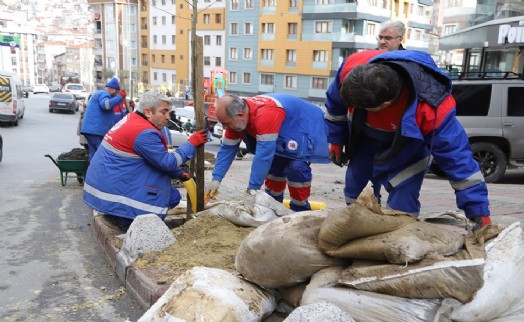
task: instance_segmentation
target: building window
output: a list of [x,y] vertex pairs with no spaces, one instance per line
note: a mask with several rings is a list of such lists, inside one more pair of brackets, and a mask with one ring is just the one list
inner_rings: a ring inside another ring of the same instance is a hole
[[233,60],[237,60],[238,58],[238,52],[237,48],[232,47],[231,49],[230,47],[230,59]]
[[173,84],[176,83],[176,76],[177,75],[173,74],[171,76],[171,81]]
[[176,43],[176,35],[172,35],[171,39],[172,37],[172,44],[175,45]]
[[221,63],[221,57],[215,57],[215,66],[219,66],[223,65]]
[[157,35],[154,35],[153,38],[153,44],[157,44]]
[[153,78],[156,82],[157,80],[157,72],[154,72],[153,74]]
[[162,16],[162,25],[166,25],[166,17],[164,16]]
[[[318,5],[324,5],[329,4],[332,2],[329,0],[315,0],[315,4]],[[368,1],[372,1],[374,0],[370,0]]]
[[166,73],[162,73],[162,80],[163,82],[167,82],[167,74]]
[[156,61],[156,55],[154,54],[152,54],[152,62],[155,63]]
[[266,60],[273,60],[273,49],[262,49],[261,52],[261,59]]
[[162,44],[166,45],[165,44],[167,43],[167,41],[166,37],[167,39],[166,35],[162,35]]
[[249,35],[253,34],[253,24],[248,22],[249,23],[245,23],[245,25],[244,34]]
[[316,22],[315,23],[315,33],[331,33],[332,31],[332,23],[329,21],[318,21]]
[[157,16],[153,17],[153,25],[157,25],[157,17],[155,17]]
[[209,35],[204,35],[204,45],[211,45],[211,41],[210,40],[211,36]]
[[274,33],[274,23],[263,23],[262,26],[263,33],[267,33],[272,34]]
[[161,55],[161,63],[165,63],[165,55]]
[[238,35],[238,23],[231,23],[230,26],[230,34],[233,35]]
[[173,15],[171,17],[171,23],[174,25],[176,21],[176,18],[175,17],[177,16]]
[[263,0],[263,7],[275,7],[275,4],[276,0]]
[[219,24],[222,23],[221,14],[216,14],[215,17],[215,23]]
[[296,8],[297,6],[297,0],[289,0],[289,7],[292,8]]
[[288,23],[288,35],[295,35],[297,34],[298,24],[296,23]]
[[365,34],[372,36],[376,35],[376,24],[372,23],[368,23],[367,28],[367,33]]
[[248,9],[253,9],[254,7],[254,1],[252,0],[245,0],[245,8]]
[[316,89],[327,90],[328,82],[328,78],[324,77],[312,77],[312,83],[311,87],[314,89]]
[[239,10],[239,1],[237,0],[231,0],[231,10],[235,11]]
[[284,87],[287,89],[296,89],[297,87],[297,77],[295,76],[286,75],[285,78],[285,82]]
[[296,62],[296,50],[286,50],[286,62]]
[[175,55],[171,55],[171,63],[174,64],[175,64]]
[[261,84],[266,85],[274,85],[274,75],[270,74],[261,74]]
[[314,50],[313,53],[313,61],[318,62],[327,62],[328,60],[328,51],[324,50]]
[[204,14],[203,19],[204,24],[209,24],[210,22],[210,14]]
[[216,35],[216,44],[217,46],[221,46],[222,44],[222,36],[220,35]]
[[229,74],[229,83],[232,84],[236,84],[237,82],[237,73],[233,71],[232,70]]
[[243,74],[243,84],[251,84],[251,73],[245,72]]
[[252,48],[244,48],[243,57],[244,60],[251,60],[252,58]]
[[204,56],[204,66],[210,66],[210,57],[208,56]]

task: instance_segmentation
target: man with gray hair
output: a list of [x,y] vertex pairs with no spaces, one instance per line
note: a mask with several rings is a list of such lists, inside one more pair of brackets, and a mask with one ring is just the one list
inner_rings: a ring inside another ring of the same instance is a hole
[[403,50],[404,48],[401,44],[405,30],[405,25],[401,21],[395,20],[389,20],[382,23],[379,33],[377,37],[377,43],[378,49],[388,51]]
[[84,202],[92,208],[109,216],[112,221],[119,226],[128,226],[137,215],[153,213],[164,219],[169,208],[175,207],[181,201],[181,196],[177,189],[171,186],[171,178],[189,179],[189,175],[182,170],[181,165],[194,156],[196,148],[207,141],[207,132],[202,129],[189,137],[188,141],[172,152],[168,152],[167,141],[161,131],[169,120],[169,112],[171,105],[171,100],[160,93],[150,91],[143,94],[137,107],[134,112],[130,113],[109,130],[103,140],[98,151],[92,159],[86,175],[83,196]]

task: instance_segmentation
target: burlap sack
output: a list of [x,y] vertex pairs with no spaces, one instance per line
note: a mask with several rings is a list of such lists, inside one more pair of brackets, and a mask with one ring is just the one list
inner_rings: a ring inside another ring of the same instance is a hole
[[336,285],[344,268],[340,267],[329,267],[321,270],[313,275],[302,297],[301,305],[325,302],[333,304],[351,315],[353,319],[360,322],[391,321],[416,322],[423,322],[432,321],[440,305],[441,300],[411,299],[364,291],[352,289],[344,286]]
[[276,309],[276,300],[272,292],[263,289],[229,272],[220,269],[203,267],[194,267],[183,274],[174,281],[171,286],[161,297],[138,321],[143,322],[158,321],[233,321],[238,322],[247,321],[262,321]]
[[338,248],[336,252],[332,251],[326,253],[335,257],[339,257],[355,259],[364,259],[386,261],[390,263],[401,264],[418,261],[429,255],[451,255],[456,253],[463,247],[464,239],[462,235],[454,231],[446,230],[432,224],[420,222],[413,222],[396,230],[389,232],[353,240]]
[[326,216],[326,211],[307,211],[281,217],[258,227],[245,238],[238,251],[235,262],[236,269],[247,279],[267,288],[288,287],[306,281],[309,277],[322,268],[338,265],[347,265],[349,260],[330,257],[319,250],[316,243],[320,226]]
[[416,221],[416,218],[403,213],[385,214],[381,212],[377,213],[371,210],[367,207],[357,202],[347,207],[332,210],[324,221],[320,229],[318,243],[321,250],[332,256],[341,257],[346,256],[339,251],[347,242],[364,237],[392,231],[396,230],[408,224]]

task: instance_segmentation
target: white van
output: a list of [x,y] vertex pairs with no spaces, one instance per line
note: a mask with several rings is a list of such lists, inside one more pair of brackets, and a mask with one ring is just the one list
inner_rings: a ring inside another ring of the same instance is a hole
[[22,86],[22,82],[18,76],[15,73],[7,71],[0,71],[0,123],[9,123],[17,127],[20,119],[23,119],[25,110],[25,102],[24,98],[28,98],[28,94],[23,92]]

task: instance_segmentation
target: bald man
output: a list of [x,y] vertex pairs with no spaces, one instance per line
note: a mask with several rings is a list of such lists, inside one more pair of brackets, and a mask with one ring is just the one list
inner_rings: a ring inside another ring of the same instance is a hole
[[241,141],[245,142],[248,152],[254,154],[254,157],[246,193],[251,194],[265,185],[265,191],[276,200],[282,203],[286,184],[291,198],[290,209],[297,211],[311,210],[308,200],[310,194],[312,177],[310,163],[329,163],[328,155],[327,128],[325,124],[322,109],[306,101],[291,95],[271,93],[250,98],[243,98],[233,95],[227,95],[219,99],[216,104],[216,117],[222,124],[225,131],[223,142],[219,150],[211,182],[206,185],[206,194],[211,197],[217,194],[220,183],[226,174],[235,156]]

